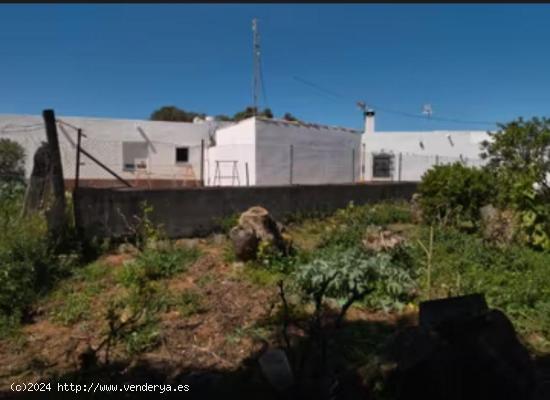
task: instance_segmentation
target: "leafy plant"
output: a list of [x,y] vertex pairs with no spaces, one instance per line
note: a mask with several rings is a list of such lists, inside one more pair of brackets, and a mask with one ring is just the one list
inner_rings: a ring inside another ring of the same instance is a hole
[[427,171],[423,176],[418,188],[421,197],[419,202],[423,217],[427,223],[437,223],[443,225],[462,226],[477,226],[480,218],[480,207],[492,202],[496,193],[496,189],[494,185],[494,180],[489,172],[483,169],[465,166],[460,162],[448,165],[437,165]]

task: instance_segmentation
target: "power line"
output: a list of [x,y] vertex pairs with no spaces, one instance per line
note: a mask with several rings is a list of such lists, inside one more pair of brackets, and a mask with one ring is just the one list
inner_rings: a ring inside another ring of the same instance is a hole
[[[406,117],[432,121],[447,122],[468,124],[487,125],[497,125],[497,122],[485,121],[462,120],[457,118],[437,117],[430,115],[429,117],[383,107],[369,102],[369,106],[383,112],[399,115]],[[294,76],[294,80],[298,81],[311,87],[334,98],[344,100],[347,102],[352,100],[348,97],[322,87],[317,84],[296,76]]]

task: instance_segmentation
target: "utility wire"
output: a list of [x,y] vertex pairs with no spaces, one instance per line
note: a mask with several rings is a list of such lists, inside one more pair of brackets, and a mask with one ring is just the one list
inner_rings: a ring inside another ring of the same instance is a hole
[[[429,117],[402,111],[394,110],[374,104],[369,102],[368,105],[383,112],[390,113],[407,117],[425,120],[434,121],[458,123],[484,125],[497,125],[497,122],[483,121],[463,120],[454,118],[436,117],[431,116]],[[350,101],[350,97],[342,95],[338,93],[319,86],[319,85],[296,76],[294,76],[294,80],[300,82],[332,97],[342,100],[346,102]]]

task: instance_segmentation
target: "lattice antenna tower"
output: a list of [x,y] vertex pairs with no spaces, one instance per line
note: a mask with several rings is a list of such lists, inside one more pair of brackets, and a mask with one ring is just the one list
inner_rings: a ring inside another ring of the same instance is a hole
[[258,100],[261,82],[261,69],[260,59],[261,55],[260,46],[260,38],[258,26],[258,22],[257,18],[252,19],[253,43],[253,96],[254,116],[258,115],[257,114],[258,106]]

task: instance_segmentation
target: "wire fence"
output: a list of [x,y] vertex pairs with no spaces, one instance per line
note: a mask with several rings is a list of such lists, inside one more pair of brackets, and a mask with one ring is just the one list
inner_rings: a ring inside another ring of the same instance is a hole
[[[435,165],[460,162],[465,165],[479,167],[486,162],[480,158],[456,157],[395,152],[391,154],[390,164],[381,177],[378,168],[377,152],[361,152],[359,147],[313,143],[308,144],[244,143],[210,145],[208,139],[200,143],[184,144],[192,140],[145,140],[140,137],[129,140],[100,137],[84,131],[80,146],[110,169],[133,185],[144,186],[155,180],[164,181],[170,186],[178,187],[202,181],[209,186],[232,186],[347,183],[377,180],[406,181],[419,181],[424,173]],[[25,163],[26,177],[30,176],[34,153],[46,139],[44,124],[6,124],[0,127],[0,138],[7,138],[18,142],[25,150]],[[63,121],[58,121],[59,144],[65,179],[74,179],[76,175],[77,132],[79,128]],[[112,174],[85,155],[81,154],[79,176],[84,183],[90,180],[115,180]]]

